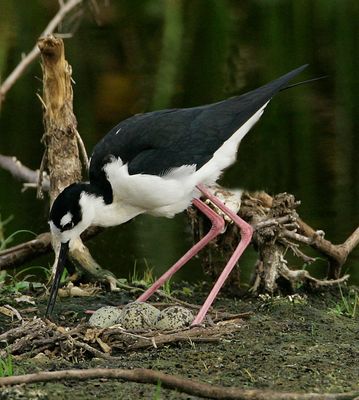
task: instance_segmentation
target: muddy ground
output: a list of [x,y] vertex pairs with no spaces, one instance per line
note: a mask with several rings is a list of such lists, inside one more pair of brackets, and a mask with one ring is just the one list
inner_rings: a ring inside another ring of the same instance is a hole
[[[114,354],[121,359],[110,361],[88,357],[88,361],[70,362],[60,358],[42,357],[36,359],[22,360],[14,359],[15,375],[45,370],[103,367],[136,368],[149,368],[218,385],[251,388],[272,389],[278,391],[319,392],[340,392],[359,390],[359,311],[353,319],[337,311],[342,303],[343,297],[337,288],[320,293],[314,293],[297,297],[232,299],[222,294],[215,305],[216,309],[237,313],[250,311],[254,314],[245,322],[239,331],[223,338],[219,343],[190,343],[173,344],[161,348]],[[36,384],[0,391],[0,399],[76,399],[195,399],[195,397],[151,385],[147,385],[110,380],[93,380],[83,382],[69,381],[58,383]],[[72,324],[84,317],[83,309],[90,308],[95,309],[102,305],[127,302],[129,297],[123,293],[98,295],[94,297],[77,299],[73,298],[63,300],[56,305],[59,321],[72,320],[73,312],[77,315]],[[7,317],[0,314],[0,333],[6,331],[12,325]],[[39,301],[37,314],[44,313],[45,301]],[[194,303],[199,301],[197,297],[184,299]]]

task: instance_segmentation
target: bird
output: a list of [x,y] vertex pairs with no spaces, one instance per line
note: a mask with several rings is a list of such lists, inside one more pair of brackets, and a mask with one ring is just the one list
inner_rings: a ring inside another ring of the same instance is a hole
[[180,268],[223,231],[224,221],[221,215],[206,204],[201,198],[206,198],[216,206],[239,227],[241,239],[192,323],[196,325],[201,324],[223,284],[240,257],[251,241],[253,230],[251,226],[223,204],[207,187],[218,180],[224,170],[236,161],[237,151],[242,139],[260,118],[271,99],[278,92],[294,85],[288,86],[289,82],[306,68],[307,64],[299,67],[260,87],[241,95],[210,104],[195,107],[167,109],[135,115],[122,121],[113,128],[95,145],[90,161],[88,182],[79,182],[69,185],[57,196],[50,209],[49,222],[51,233],[61,244],[45,315],[48,319],[53,312],[61,277],[71,245],[89,226],[109,227],[122,224],[142,214],[171,217],[187,209],[191,204],[202,212],[211,221],[211,227],[207,234],[197,243],[135,301],[144,302]]

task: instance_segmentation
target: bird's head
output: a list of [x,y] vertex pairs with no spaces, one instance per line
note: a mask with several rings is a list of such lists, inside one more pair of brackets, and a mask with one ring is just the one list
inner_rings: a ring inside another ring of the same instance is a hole
[[91,225],[92,220],[91,211],[89,208],[85,208],[84,199],[87,193],[87,184],[79,183],[74,183],[63,190],[54,201],[50,211],[50,218],[49,222],[52,235],[56,237],[61,243],[71,242],[70,241],[79,237],[81,233]]
[[64,269],[69,248],[70,242],[78,238],[82,232],[92,224],[93,218],[93,212],[92,207],[86,207],[86,200],[89,195],[87,190],[89,185],[84,183],[76,183],[67,187],[58,195],[53,204],[50,211],[50,218],[49,222],[52,234],[56,241],[61,244],[58,260],[46,312],[46,317],[52,313],[55,303],[61,277],[62,273]]

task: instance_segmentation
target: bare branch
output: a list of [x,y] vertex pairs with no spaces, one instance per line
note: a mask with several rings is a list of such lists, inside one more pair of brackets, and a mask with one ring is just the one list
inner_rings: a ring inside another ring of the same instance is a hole
[[122,369],[94,368],[95,369],[77,370],[47,371],[17,376],[13,376],[0,378],[0,386],[10,385],[27,384],[41,382],[59,381],[73,379],[79,380],[98,379],[121,379],[126,381],[158,385],[159,380],[164,388],[172,389],[192,395],[205,398],[218,399],[238,399],[245,400],[249,399],[266,400],[282,399],[291,400],[304,400],[325,399],[329,400],[344,399],[355,399],[359,394],[359,392],[335,393],[296,393],[276,392],[271,390],[251,389],[243,389],[236,387],[223,387],[209,384],[173,375],[165,374],[159,371],[149,369],[139,368],[131,370]]
[[[36,59],[40,52],[36,43],[32,50],[24,57],[22,59],[15,69],[12,72],[4,81],[0,88],[0,107],[5,98],[6,94],[31,63]],[[57,27],[66,16],[70,12],[76,7],[84,1],[82,0],[69,0],[69,1],[61,3],[61,7],[57,13],[47,26],[40,36],[45,36],[54,32]]]
[[86,172],[88,172],[89,166],[89,161],[85,146],[83,141],[78,131],[76,129],[75,133],[77,140],[77,141],[79,148],[80,153],[82,157]]
[[[12,176],[16,179],[27,184],[37,184],[39,177],[39,170],[34,171],[22,164],[16,157],[12,156],[6,156],[0,154],[0,168],[1,168],[11,173]],[[43,189],[47,191],[49,190],[49,182],[47,177],[42,177],[42,181]]]
[[[9,248],[4,250],[0,252],[0,270],[10,268],[14,268],[21,265],[25,262],[28,262],[35,258],[47,253],[52,250],[51,243],[51,236],[49,232],[39,234],[36,238],[31,240]],[[91,227],[84,232],[81,237],[85,241],[96,235],[104,229],[100,228]]]
[[342,267],[346,261],[349,254],[359,243],[359,227],[354,231],[344,243],[336,245],[327,240],[326,239],[302,220],[298,218],[297,222],[299,226],[299,232],[311,240],[310,246],[317,250],[329,258],[329,262],[328,278],[333,279],[339,278]]

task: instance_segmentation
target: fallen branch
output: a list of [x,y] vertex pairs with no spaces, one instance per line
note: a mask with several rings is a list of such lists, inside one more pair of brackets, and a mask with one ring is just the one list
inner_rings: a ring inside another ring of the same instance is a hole
[[243,389],[235,387],[222,387],[201,382],[178,376],[166,374],[149,369],[139,368],[131,370],[121,369],[95,368],[84,370],[72,370],[50,371],[41,372],[30,374],[0,378],[0,386],[25,384],[70,380],[107,379],[118,379],[133,382],[158,385],[159,380],[162,387],[175,390],[186,393],[190,395],[213,399],[262,400],[328,400],[353,399],[359,395],[359,391],[343,393],[302,393],[276,392],[271,390],[249,389]]
[[[9,172],[13,177],[21,182],[23,182],[29,186],[31,185],[36,187],[39,180],[39,170],[35,171],[27,167],[20,162],[16,157],[12,156],[6,156],[0,154],[0,168],[1,168]],[[47,177],[42,177],[43,185],[43,190],[48,191],[49,189],[49,182]]]
[[[31,51],[26,55],[8,77],[4,81],[0,88],[0,108],[1,110],[1,105],[4,100],[7,93],[23,73],[26,69],[38,56],[40,52],[36,44]],[[45,36],[53,33],[58,26],[63,20],[66,16],[69,13],[80,4],[81,4],[83,0],[70,0],[66,2],[60,2],[61,6],[57,13],[47,26],[40,36]]]
[[[48,232],[40,234],[35,238],[31,240],[9,248],[4,250],[0,252],[0,270],[17,267],[38,257],[41,255],[46,254],[52,251],[51,242],[51,234]],[[86,241],[95,236],[99,233],[103,231],[103,229],[96,227],[91,227],[84,232],[81,236],[82,240]]]
[[36,238],[18,245],[9,248],[0,252],[0,270],[4,269],[13,268],[22,265],[27,262],[43,254],[48,253],[51,249],[51,237],[50,233],[42,233],[36,237]]

